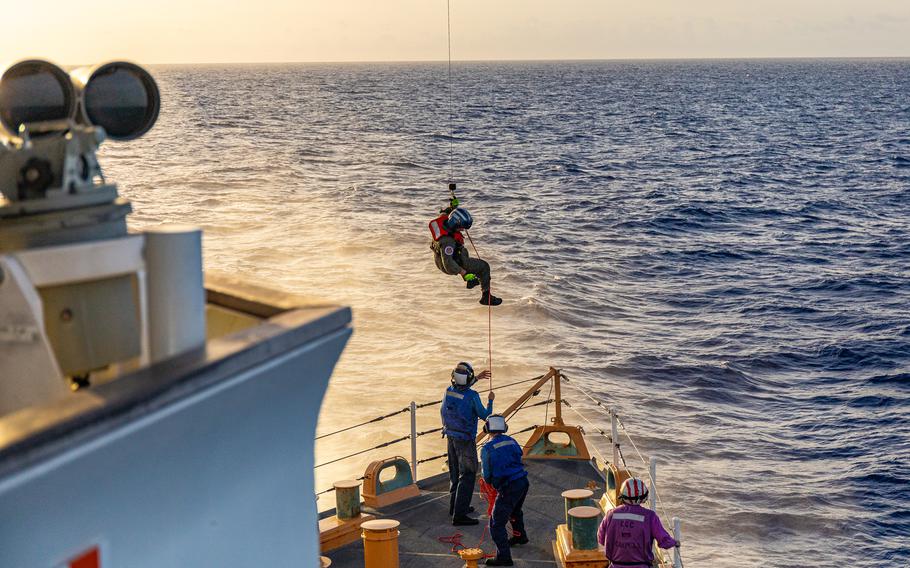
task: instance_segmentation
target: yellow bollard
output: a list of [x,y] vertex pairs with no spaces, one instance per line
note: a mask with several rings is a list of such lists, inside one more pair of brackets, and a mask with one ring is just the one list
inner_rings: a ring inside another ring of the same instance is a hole
[[365,568],[399,568],[398,534],[399,521],[389,519],[377,519],[362,523],[363,532]]
[[339,519],[344,520],[349,520],[357,517],[361,514],[360,491],[360,481],[354,480],[343,480],[334,483],[336,502],[336,514]]
[[484,558],[485,554],[483,550],[478,548],[472,548],[468,549],[464,549],[457,551],[460,558],[465,561],[464,568],[478,568],[478,561]]

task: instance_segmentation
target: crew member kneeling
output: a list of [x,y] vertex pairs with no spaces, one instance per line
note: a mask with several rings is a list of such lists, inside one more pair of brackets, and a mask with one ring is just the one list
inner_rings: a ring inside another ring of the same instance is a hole
[[663,527],[657,513],[639,505],[648,498],[648,488],[641,479],[631,478],[624,481],[621,487],[620,498],[621,505],[608,512],[599,527],[597,537],[599,543],[605,547],[605,554],[612,566],[636,568],[651,568],[654,558],[651,541],[656,540],[660,547],[666,549],[680,545]]
[[[492,415],[487,418],[484,429],[491,437],[481,450],[483,479],[494,487],[498,492],[490,520],[490,534],[497,547],[497,557],[486,560],[486,566],[513,566],[510,546],[529,542],[524,527],[522,507],[529,489],[528,475],[522,463],[522,448],[512,437],[505,435],[507,425],[502,415]],[[514,536],[508,537],[506,525],[510,520]]]

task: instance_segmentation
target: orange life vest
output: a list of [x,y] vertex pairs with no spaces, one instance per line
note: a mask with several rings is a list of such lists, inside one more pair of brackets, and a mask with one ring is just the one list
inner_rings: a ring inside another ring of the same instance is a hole
[[433,240],[437,242],[444,236],[450,236],[456,240],[459,244],[464,245],[464,240],[463,235],[458,231],[451,232],[446,229],[444,223],[448,218],[448,214],[444,213],[429,222],[429,228]]

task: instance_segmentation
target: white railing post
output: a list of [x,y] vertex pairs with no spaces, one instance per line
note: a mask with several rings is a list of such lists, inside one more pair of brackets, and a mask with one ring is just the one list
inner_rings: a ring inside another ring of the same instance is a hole
[[[673,517],[673,523],[674,537],[677,543],[681,542],[681,520],[677,517]],[[682,559],[681,559],[679,547],[674,549],[674,568],[682,568]]]
[[613,464],[618,468],[620,467],[619,448],[618,420],[615,409],[610,408],[611,424],[611,434],[613,450]]
[[650,500],[651,510],[656,512],[656,478],[657,460],[655,457],[651,457],[650,460]]
[[410,406],[410,421],[411,431],[410,435],[411,447],[411,469],[413,481],[415,484],[417,481],[417,441],[416,402],[411,401]]

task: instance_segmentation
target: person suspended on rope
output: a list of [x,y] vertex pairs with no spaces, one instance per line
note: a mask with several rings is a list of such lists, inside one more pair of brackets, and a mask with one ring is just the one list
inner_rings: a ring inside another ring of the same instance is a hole
[[[485,481],[494,487],[497,491],[489,526],[491,536],[497,548],[496,556],[487,560],[486,566],[513,566],[511,554],[511,546],[526,544],[529,540],[525,531],[522,508],[529,489],[528,474],[522,462],[522,447],[516,440],[506,434],[508,428],[505,418],[500,415],[492,415],[487,418],[484,429],[491,437],[481,450],[482,474]],[[506,525],[511,522],[512,527],[512,537],[507,534]]]
[[480,258],[471,258],[465,245],[462,232],[467,230],[473,225],[473,218],[467,210],[459,206],[459,200],[453,196],[448,207],[442,210],[438,216],[428,223],[432,238],[431,247],[437,269],[449,275],[460,275],[465,282],[468,289],[481,285],[482,294],[479,302],[483,305],[500,305],[503,301],[490,293],[491,274],[489,264]]
[[605,555],[612,565],[633,568],[651,568],[654,558],[652,542],[655,539],[660,547],[666,549],[680,546],[678,542],[665,530],[657,514],[641,505],[648,497],[648,487],[642,479],[629,478],[623,482],[620,492],[621,505],[608,512],[599,527],[597,538],[599,543],[605,547]]
[[441,411],[443,434],[447,439],[447,454],[450,477],[450,504],[449,513],[455,526],[477,525],[479,521],[475,518],[469,516],[478,467],[476,440],[478,419],[484,419],[492,413],[494,393],[490,391],[486,408],[481,402],[479,394],[471,388],[478,380],[488,380],[491,372],[486,370],[475,376],[472,366],[466,362],[460,362],[453,370],[451,376],[451,385],[446,391],[442,402]]

